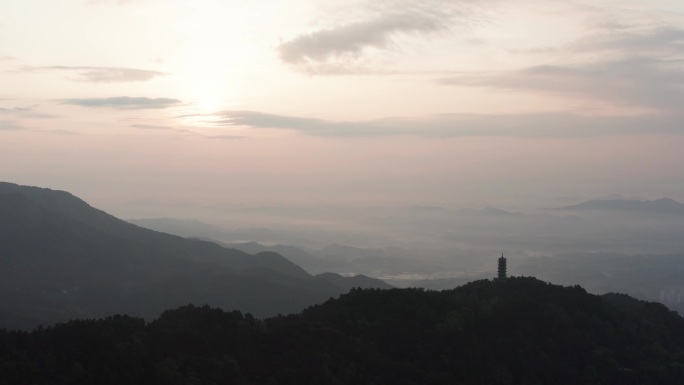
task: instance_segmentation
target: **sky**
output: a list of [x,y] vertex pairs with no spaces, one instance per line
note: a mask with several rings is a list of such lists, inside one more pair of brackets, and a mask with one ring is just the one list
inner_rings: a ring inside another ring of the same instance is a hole
[[557,0],[328,0],[252,0],[0,0],[0,180],[69,191],[98,207],[135,217],[132,208],[146,202],[171,208],[203,204],[260,205],[395,205],[422,204],[458,207],[478,205],[531,206],[612,194],[649,198],[670,197],[684,201],[684,3],[680,0],[565,1]]

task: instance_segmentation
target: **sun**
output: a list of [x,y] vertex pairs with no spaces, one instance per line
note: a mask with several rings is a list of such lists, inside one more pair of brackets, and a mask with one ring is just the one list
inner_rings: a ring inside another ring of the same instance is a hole
[[220,104],[218,99],[216,97],[212,96],[205,96],[200,99],[197,103],[198,107],[205,113],[209,113],[214,112],[218,109]]
[[180,99],[190,101],[192,110],[200,114],[213,114],[227,107],[239,104],[243,96],[245,79],[253,79],[255,73],[259,75],[257,84],[262,85],[264,60],[272,60],[273,47],[271,38],[273,31],[269,23],[263,17],[263,13],[246,2],[214,0],[178,2],[185,5],[180,7],[169,20],[169,28],[174,34],[174,50],[167,60],[168,71],[176,81],[175,91],[180,95],[185,95]]

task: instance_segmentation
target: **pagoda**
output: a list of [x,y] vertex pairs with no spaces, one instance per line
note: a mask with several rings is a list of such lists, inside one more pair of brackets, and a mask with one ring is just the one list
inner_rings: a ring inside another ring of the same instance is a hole
[[507,261],[505,257],[504,259],[503,252],[501,256],[498,260],[498,273],[497,280],[505,280],[507,277]]

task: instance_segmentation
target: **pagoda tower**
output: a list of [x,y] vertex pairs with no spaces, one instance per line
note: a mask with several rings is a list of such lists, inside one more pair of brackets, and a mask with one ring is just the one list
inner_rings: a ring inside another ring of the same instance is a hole
[[505,257],[504,259],[503,252],[501,256],[498,260],[498,274],[497,279],[500,280],[505,280],[507,277],[507,261]]

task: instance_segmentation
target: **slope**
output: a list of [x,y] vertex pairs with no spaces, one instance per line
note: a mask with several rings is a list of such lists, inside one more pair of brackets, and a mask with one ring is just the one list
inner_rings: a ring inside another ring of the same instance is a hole
[[95,208],[66,192],[0,183],[0,327],[30,327],[78,317],[97,317],[119,312],[152,318],[165,308],[194,303],[241,309],[263,316],[294,312],[343,292],[337,285],[313,277],[278,254],[270,253],[252,256],[240,251],[223,248],[215,243],[187,239],[142,228],[120,220]]

